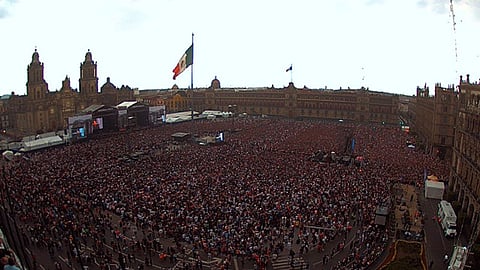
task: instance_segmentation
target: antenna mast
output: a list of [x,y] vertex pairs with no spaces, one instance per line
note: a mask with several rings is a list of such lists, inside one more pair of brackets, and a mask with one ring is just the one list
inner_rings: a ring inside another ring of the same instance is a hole
[[456,26],[455,15],[453,5],[453,0],[450,0],[450,11],[452,19],[453,32],[454,38],[455,59],[456,65],[455,70],[458,76],[458,50],[456,34]]

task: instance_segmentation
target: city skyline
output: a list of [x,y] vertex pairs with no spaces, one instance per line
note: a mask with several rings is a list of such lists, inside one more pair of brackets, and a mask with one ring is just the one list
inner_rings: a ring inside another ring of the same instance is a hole
[[[98,65],[99,86],[109,77],[116,86],[125,85],[141,89],[167,89],[176,84],[181,88],[190,87],[190,69],[174,80],[172,71],[182,55],[191,44],[191,34],[195,33],[194,48],[194,88],[208,87],[215,76],[222,82],[222,87],[285,87],[292,79],[296,87],[340,89],[367,87],[371,90],[410,95],[414,95],[416,86],[458,84],[459,76],[469,74],[472,81],[480,77],[480,41],[473,36],[480,25],[480,4],[469,0],[453,1],[453,14],[448,0],[417,0],[407,1],[379,0],[317,2],[308,0],[300,1],[221,1],[217,0],[197,1],[108,0],[99,2],[91,1],[61,1],[57,0],[33,1],[3,0],[0,4],[0,28],[8,41],[2,44],[0,68],[0,94],[16,93],[22,95],[26,93],[27,67],[36,48],[44,65],[45,77],[51,91],[59,90],[66,75],[70,78],[73,88],[78,89],[79,67],[89,49]],[[292,65],[291,73],[286,71]]]

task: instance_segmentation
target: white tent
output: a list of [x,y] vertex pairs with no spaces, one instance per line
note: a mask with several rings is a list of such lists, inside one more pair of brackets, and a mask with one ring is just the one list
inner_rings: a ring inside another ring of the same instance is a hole
[[14,158],[14,154],[11,150],[7,150],[3,152],[2,155],[5,159],[10,160],[12,160]]
[[425,198],[440,199],[444,198],[443,197],[445,187],[443,182],[427,180],[425,183]]
[[27,141],[23,142],[24,146],[24,147],[20,149],[20,151],[27,152],[49,147],[59,145],[63,143],[64,143],[63,139],[58,136],[50,136],[52,137],[47,137],[34,140],[30,141]]

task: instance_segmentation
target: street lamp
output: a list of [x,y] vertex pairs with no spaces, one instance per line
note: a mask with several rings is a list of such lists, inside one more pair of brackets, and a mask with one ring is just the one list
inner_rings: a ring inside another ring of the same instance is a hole
[[232,130],[234,130],[234,121],[235,113],[237,106],[238,105],[234,104],[232,105],[228,105],[228,109],[232,116]]
[[134,116],[129,116],[127,119],[126,131],[127,141],[127,149],[129,157],[130,158],[132,153],[132,149],[131,142],[130,134],[132,127],[136,126],[135,120],[136,122],[136,120]]

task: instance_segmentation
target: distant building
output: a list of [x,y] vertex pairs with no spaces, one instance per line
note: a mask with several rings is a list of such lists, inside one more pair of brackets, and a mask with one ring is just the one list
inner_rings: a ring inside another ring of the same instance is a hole
[[400,95],[399,98],[399,112],[401,123],[399,124],[406,125],[411,125],[412,113],[412,109],[414,108],[414,104],[413,106],[415,100],[415,96],[410,96]]
[[13,94],[7,99],[1,101],[0,110],[0,117],[7,117],[9,122],[3,122],[2,127],[12,134],[25,135],[62,130],[67,127],[67,119],[72,116],[93,104],[100,104],[108,106],[113,106],[125,100],[133,100],[133,89],[127,86],[123,86],[118,88],[110,82],[110,77],[107,81],[101,88],[99,93],[98,88],[97,65],[92,59],[92,55],[90,51],[86,53],[84,62],[80,66],[79,92],[71,87],[70,83],[70,79],[67,75],[63,82],[60,90],[53,92],[49,91],[48,83],[44,79],[44,64],[40,61],[39,54],[36,49],[32,56],[32,60],[27,69],[27,94],[22,96]]
[[10,129],[10,125],[9,114],[7,106],[8,106],[8,101],[11,95],[2,95],[4,96],[0,96],[0,129],[2,133],[6,132],[7,129]]
[[165,106],[169,113],[178,112],[182,111],[189,110],[190,106],[189,102],[186,97],[186,90],[179,90],[178,85],[173,85],[172,89],[145,90],[141,90],[137,96],[136,94],[136,100],[150,106]]
[[410,96],[399,96],[399,112],[401,115],[406,114],[404,115],[408,114],[409,109],[409,105],[412,99],[412,97]]
[[441,159],[450,159],[452,155],[452,151],[454,136],[454,130],[456,115],[458,111],[458,91],[455,91],[453,84],[445,88],[439,84],[435,84],[435,96],[430,96],[428,87],[421,88],[417,86],[417,94],[415,100],[413,109],[414,111],[410,116],[413,122],[412,127],[418,137],[417,144],[423,148],[426,153],[437,156]]

